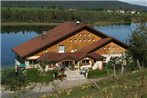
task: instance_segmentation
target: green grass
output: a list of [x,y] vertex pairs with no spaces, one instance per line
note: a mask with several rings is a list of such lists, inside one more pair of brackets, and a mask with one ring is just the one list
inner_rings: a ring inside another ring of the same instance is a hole
[[108,75],[108,72],[105,70],[89,70],[88,75],[89,80],[90,79],[95,78],[104,77]]
[[[100,81],[97,81],[96,84],[92,83],[90,84],[86,84],[81,86],[68,89],[64,90],[60,90],[57,92],[46,95],[41,96],[40,98],[147,98],[147,69],[144,70],[140,72],[139,71],[131,73],[127,73],[123,75],[120,75],[116,77],[109,77]],[[142,81],[142,76],[144,76],[143,79]],[[143,80],[143,84],[142,82]]]

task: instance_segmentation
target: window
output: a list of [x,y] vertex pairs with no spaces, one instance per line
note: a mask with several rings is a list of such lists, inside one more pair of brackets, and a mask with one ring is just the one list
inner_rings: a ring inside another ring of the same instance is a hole
[[84,64],[88,64],[89,62],[89,60],[82,60],[83,65]]
[[76,38],[75,40],[74,38],[74,42],[77,42]]
[[77,50],[75,47],[74,51],[76,52]]
[[46,53],[49,51],[47,50],[43,51]]
[[65,46],[63,45],[59,45],[59,49],[58,52],[60,53],[64,53],[65,51]]
[[88,36],[91,36],[91,34],[88,34]]
[[86,36],[86,34],[83,35]]
[[72,39],[70,39],[70,42],[72,42]]
[[77,60],[76,62],[75,60],[75,64],[78,64]]

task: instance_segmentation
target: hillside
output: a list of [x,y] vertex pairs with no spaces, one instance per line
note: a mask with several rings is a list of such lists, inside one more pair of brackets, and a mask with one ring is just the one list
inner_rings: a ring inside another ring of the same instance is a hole
[[22,2],[18,1],[2,1],[1,3],[2,7],[42,7],[40,8],[45,7],[51,8],[50,7],[54,8],[59,7],[66,8],[81,9],[85,8],[88,9],[129,9],[133,10],[132,9],[145,11],[146,10],[147,12],[147,7],[143,6],[136,5],[130,4],[124,2],[118,1],[20,1]]
[[[144,69],[144,70],[140,72],[138,71],[134,71],[134,72],[118,76],[116,78],[112,77],[109,76],[108,78],[100,80],[94,83],[91,83],[83,85],[76,87],[71,88],[63,90],[60,90],[56,93],[54,93],[43,95],[40,97],[38,98],[58,98],[60,96],[62,98],[147,98],[147,69]],[[96,97],[97,96],[99,97]]]

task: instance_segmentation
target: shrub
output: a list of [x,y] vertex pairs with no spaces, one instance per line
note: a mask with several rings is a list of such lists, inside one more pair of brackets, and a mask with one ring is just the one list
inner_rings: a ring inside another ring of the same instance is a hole
[[43,75],[42,78],[42,83],[46,83],[47,84],[52,81],[54,80],[54,79],[53,75],[49,74],[51,75]]
[[21,70],[18,70],[18,75],[15,71],[15,69],[5,69],[3,70],[2,71],[1,83],[5,88],[5,90],[17,91],[21,90],[21,89],[26,87],[28,83],[27,79],[26,79],[24,74],[23,74]]
[[25,70],[26,77],[29,81],[30,82],[35,82],[35,83],[40,81],[41,78],[40,75],[41,72],[36,68],[33,68]]

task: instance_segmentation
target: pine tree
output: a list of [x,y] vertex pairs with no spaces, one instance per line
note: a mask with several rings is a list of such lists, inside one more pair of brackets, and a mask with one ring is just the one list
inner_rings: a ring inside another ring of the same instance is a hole
[[140,24],[133,32],[132,30],[132,34],[129,38],[129,52],[132,57],[134,62],[136,62],[136,65],[141,69],[143,67],[147,67],[147,25],[144,23],[140,23]]

